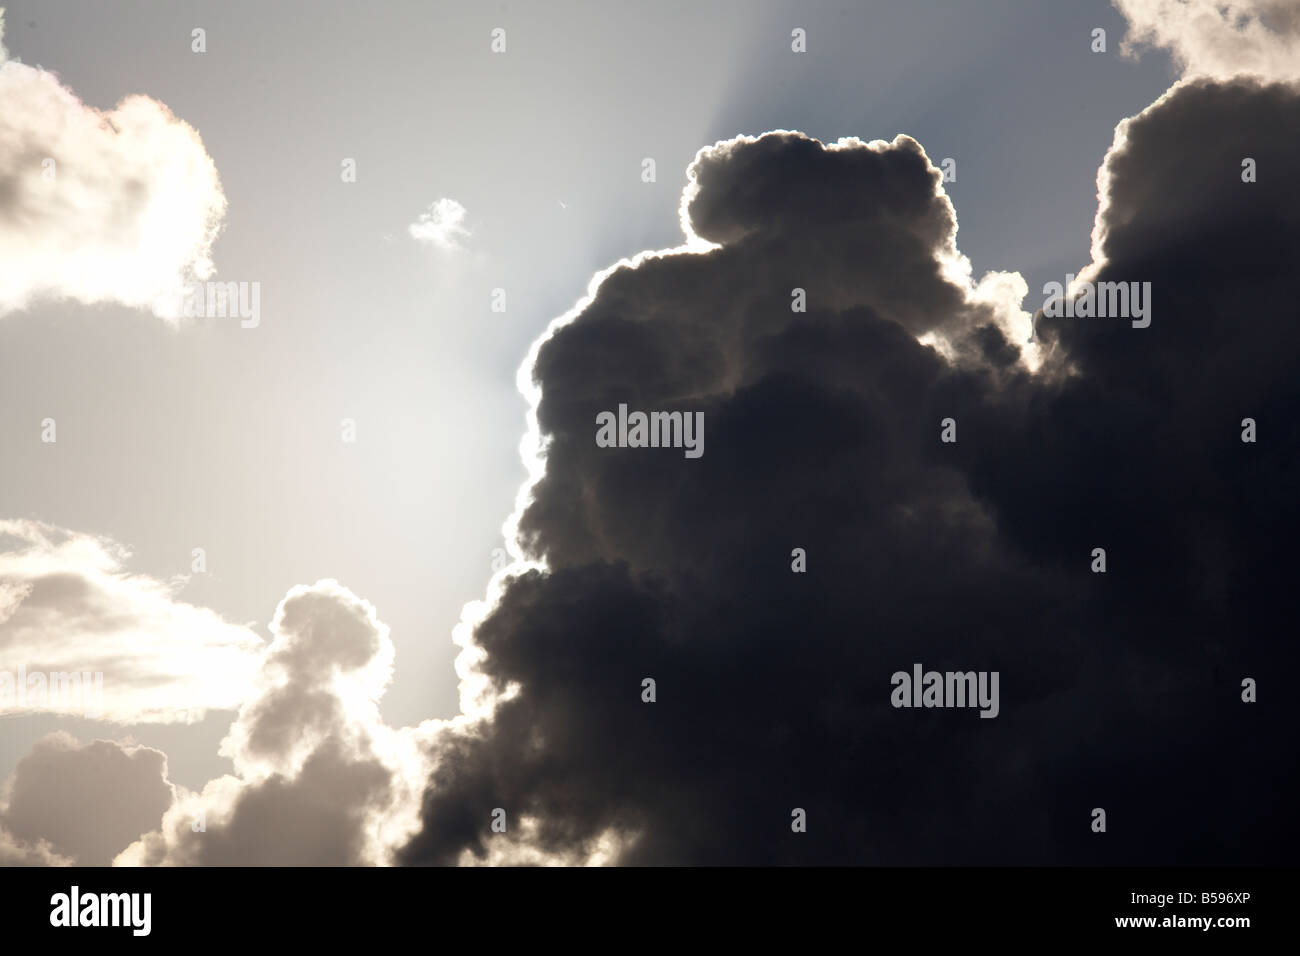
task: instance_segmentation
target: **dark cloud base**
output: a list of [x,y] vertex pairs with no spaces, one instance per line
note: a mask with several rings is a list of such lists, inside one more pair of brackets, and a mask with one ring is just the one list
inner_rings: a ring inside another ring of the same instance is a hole
[[[1152,282],[1152,326],[1136,330],[1124,319],[1035,319],[1046,366],[1029,374],[987,306],[973,304],[940,268],[956,226],[925,153],[904,136],[885,149],[830,149],[797,134],[774,134],[716,149],[699,160],[691,223],[720,249],[652,258],[611,274],[586,310],[543,345],[535,368],[548,467],[520,524],[523,543],[550,568],[517,577],[477,632],[489,677],[520,692],[442,754],[425,799],[422,829],[401,855],[408,864],[446,864],[489,847],[492,808],[540,820],[539,845],[561,853],[588,848],[609,828],[636,836],[618,862],[633,864],[1231,864],[1292,861],[1297,847],[1295,562],[1300,346],[1291,264],[1300,259],[1299,97],[1291,87],[1209,82],[1181,86],[1129,125],[1127,146],[1113,153],[1101,279]],[[698,461],[669,450],[596,448],[595,415],[622,402],[632,408],[704,412],[707,450]],[[917,662],[938,670],[999,670],[1001,714],[890,707],[890,675]],[[951,359],[916,341],[930,331],[952,343]],[[958,420],[958,444],[938,441],[942,418]],[[1258,160],[1259,183],[1240,182],[1244,156]],[[1259,442],[1240,442],[1241,418],[1258,421]],[[1093,547],[1107,549],[1107,574],[1089,572]],[[1241,702],[1242,678],[1259,681],[1259,703]],[[791,313],[791,288],[807,289],[808,312]],[[791,833],[791,808],[807,809],[808,832]],[[807,549],[808,573],[790,572],[794,547]],[[641,702],[641,678],[657,680],[658,702]],[[1106,808],[1107,833],[1091,832],[1092,808]]]

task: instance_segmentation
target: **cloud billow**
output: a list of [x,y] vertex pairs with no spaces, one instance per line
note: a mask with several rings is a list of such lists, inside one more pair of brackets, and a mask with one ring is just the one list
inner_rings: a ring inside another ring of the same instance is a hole
[[[1148,109],[1121,124],[1098,178],[1099,208],[1083,282],[1150,284],[1150,325],[1045,311],[1014,271],[973,277],[939,173],[916,140],[822,142],[788,130],[720,142],[697,153],[681,203],[684,245],[623,260],[594,278],[587,297],[534,344],[520,383],[532,404],[524,451],[531,478],[508,525],[514,560],[458,627],[461,715],[389,728],[377,706],[392,675],[393,646],[375,608],[331,579],[290,590],[275,612],[271,642],[176,598],[176,583],[126,571],[126,551],[107,540],[25,520],[0,521],[0,641],[7,667],[40,673],[103,671],[106,719],[191,721],[207,709],[238,709],[221,749],[234,768],[194,793],[168,781],[164,754],[132,743],[43,738],[8,780],[0,813],[0,863],[237,864],[1216,864],[1289,862],[1297,847],[1292,699],[1297,390],[1300,360],[1290,281],[1300,203],[1288,175],[1299,165],[1292,18],[1273,0],[1226,5],[1251,12],[1224,37],[1221,11],[1182,27],[1174,0],[1121,0],[1140,41],[1169,47],[1189,74]],[[9,119],[10,167],[0,169],[0,221],[35,223],[27,267],[0,284],[0,314],[47,295],[139,305],[181,275],[202,272],[224,199],[196,134],[146,100],[91,112],[49,75],[12,62],[0,65],[0,99],[48,100],[111,176],[92,184],[59,163],[59,190],[46,189],[37,171],[52,129]],[[997,710],[895,707],[893,675],[914,668],[1000,675]],[[596,440],[601,417],[624,408],[705,423],[705,453]],[[444,198],[407,230],[446,253],[462,249],[464,208]],[[45,260],[81,196],[95,212],[68,262],[119,263],[111,277]],[[182,185],[188,197],[152,236],[169,254],[137,256],[137,213]],[[140,180],[129,120],[170,147]],[[61,703],[4,702],[9,713],[81,713]],[[1258,680],[1259,702],[1242,701],[1242,679]],[[1257,442],[1241,441],[1243,419],[1257,423]],[[1105,834],[1090,828],[1097,807],[1109,815]],[[1095,548],[1106,549],[1107,573],[1093,573]],[[1228,79],[1239,61],[1257,76]]]
[[436,725],[395,730],[384,724],[377,706],[392,676],[393,644],[373,607],[330,579],[293,588],[280,603],[271,627],[273,637],[256,680],[256,690],[245,699],[220,750],[233,761],[235,773],[208,782],[200,793],[182,792],[153,830],[122,850],[116,859],[119,865],[372,865],[387,862],[391,843],[401,842],[413,828],[420,781],[427,771],[419,745]]
[[210,610],[183,602],[176,594],[184,580],[165,581],[128,570],[129,551],[113,540],[29,520],[0,519],[0,715],[47,713],[86,717],[120,723],[193,723],[212,710],[234,710],[248,693],[263,650],[263,642],[250,628],[228,622]]
[[[1276,263],[1289,260],[1298,201],[1285,178],[1300,101],[1290,87],[1204,81],[1180,87],[1126,127],[1109,158],[1099,278],[1152,281],[1155,320],[1143,330],[1117,319],[1037,317],[1033,347],[1016,338],[1024,285],[999,274],[975,284],[955,245],[955,219],[936,170],[915,141],[823,143],[785,132],[721,143],[697,155],[682,208],[695,245],[614,267],[580,310],[552,328],[532,364],[545,465],[517,519],[522,563],[472,632],[478,671],[499,694],[492,716],[439,745],[418,833],[401,856],[409,863],[610,859],[644,864],[1258,862],[1285,858],[1296,828],[1259,812],[1267,793],[1295,795],[1295,774],[1277,772],[1286,739],[1278,702],[1242,703],[1240,678],[1284,674],[1296,663],[1283,635],[1295,612],[1284,581],[1293,510],[1296,339]],[[1000,671],[1003,703],[995,721],[963,711],[891,708],[890,675],[916,662],[929,669]],[[662,449],[597,447],[596,416],[619,405],[704,413],[710,443],[698,461]],[[1241,155],[1268,156],[1273,179],[1241,183]],[[1269,421],[1269,440],[1242,444],[1239,420]],[[504,835],[489,829],[496,806],[528,824]],[[1109,833],[1092,833],[1089,812],[1100,805],[1111,817]],[[1108,573],[1090,572],[1092,548],[1108,549]],[[940,442],[941,419],[957,421],[958,442]],[[794,807],[808,811],[807,833],[791,832]],[[793,548],[807,550],[807,573],[791,571]],[[793,288],[806,290],[807,312],[791,311]],[[656,679],[657,701],[641,701],[644,677]],[[1194,118],[1215,131],[1187,144]]]
[[[126,96],[110,111],[88,106],[52,72],[11,59],[0,42],[0,262],[0,317],[44,299],[117,304],[149,310],[174,297],[191,281],[208,279],[214,272],[210,251],[223,223],[227,205],[217,171],[197,132],[158,101],[143,95]],[[164,309],[158,313],[174,323],[180,316]],[[3,11],[0,7],[0,36],[3,40]]]

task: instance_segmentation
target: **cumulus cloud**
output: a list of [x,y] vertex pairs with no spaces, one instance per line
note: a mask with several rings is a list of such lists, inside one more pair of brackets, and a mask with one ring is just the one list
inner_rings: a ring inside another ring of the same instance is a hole
[[[1095,276],[1105,281],[1150,280],[1159,291],[1152,326],[1033,315],[1036,362],[1019,339],[1024,281],[1011,272],[972,282],[938,172],[914,140],[822,143],[792,132],[738,138],[700,151],[683,198],[687,243],[616,264],[536,345],[524,372],[535,399],[526,446],[533,476],[512,519],[514,562],[465,613],[459,629],[462,716],[394,730],[377,713],[394,661],[391,641],[374,608],[332,580],[293,589],[276,610],[271,644],[221,748],[236,769],[195,792],[170,787],[156,759],[133,781],[175,794],[157,826],[114,857],[117,864],[1085,863],[1270,862],[1290,857],[1297,829],[1259,807],[1294,803],[1300,779],[1275,759],[1289,744],[1279,702],[1240,703],[1240,677],[1292,672],[1287,544],[1295,535],[1294,454],[1284,439],[1246,447],[1237,438],[1243,408],[1263,423],[1292,421],[1300,362],[1285,278],[1266,254],[1294,255],[1296,204],[1283,179],[1244,186],[1235,174],[1238,144],[1248,136],[1268,165],[1291,169],[1300,99],[1289,87],[1244,81],[1183,83],[1129,124],[1109,156]],[[703,412],[711,438],[703,458],[594,445],[596,413],[618,405]],[[891,676],[918,661],[935,670],[998,670],[1001,714],[891,708]],[[68,862],[87,849],[50,842],[53,823],[0,830],[0,857]],[[1100,805],[1124,825],[1122,841],[1090,840],[1088,811]],[[1217,138],[1188,154],[1183,129],[1214,128]],[[1109,549],[1110,573],[1089,573],[1094,546]],[[1233,774],[1206,765],[1206,754],[1234,753]],[[956,445],[938,442],[943,417],[958,421]],[[790,832],[792,808],[808,812],[808,833]],[[793,548],[806,549],[808,572],[791,572]],[[790,310],[794,287],[806,291],[807,312]],[[656,702],[641,700],[644,678],[657,680]],[[1160,177],[1179,155],[1183,180]]]
[[443,197],[437,200],[408,227],[409,234],[418,241],[429,243],[445,251],[456,251],[462,248],[462,240],[471,234],[463,225],[466,215],[466,208],[455,200]]
[[[1242,414],[1287,428],[1300,368],[1286,275],[1268,264],[1294,255],[1296,201],[1282,178],[1245,185],[1235,173],[1243,139],[1272,168],[1293,168],[1300,95],[1284,84],[1186,81],[1124,127],[1107,159],[1093,276],[1103,281],[1150,280],[1157,291],[1151,327],[1136,331],[1125,321],[1032,317],[1036,358],[1022,341],[1024,281],[1011,272],[972,281],[938,172],[915,140],[822,143],[788,131],[718,143],[697,155],[683,199],[685,244],[615,264],[535,346],[523,374],[535,400],[526,444],[532,477],[512,518],[514,564],[494,577],[486,600],[468,605],[458,632],[462,716],[393,730],[377,714],[393,665],[391,641],[374,608],[331,580],[291,590],[275,613],[272,643],[221,749],[236,771],[174,798],[157,827],[117,855],[117,864],[1085,863],[1278,862],[1294,852],[1297,828],[1264,808],[1293,804],[1300,778],[1275,758],[1289,746],[1281,702],[1240,703],[1240,678],[1293,671],[1288,543],[1295,536],[1294,453],[1284,438],[1246,446],[1237,437]],[[596,413],[618,405],[704,413],[711,439],[703,458],[595,446]],[[919,661],[928,669],[1000,672],[1000,715],[890,707],[891,675]],[[0,843],[10,857],[69,859],[33,825]],[[1123,840],[1091,840],[1088,812],[1101,805],[1123,826]],[[1214,128],[1217,137],[1188,153],[1186,129]],[[1110,572],[1090,573],[1091,548],[1108,548]],[[1234,753],[1232,775],[1206,763],[1207,754]],[[939,422],[955,418],[960,441],[941,444]],[[808,812],[808,832],[790,832],[794,807]],[[792,573],[792,549],[806,550],[807,572]],[[791,310],[791,289],[805,290],[807,311]],[[642,701],[644,678],[657,681],[657,701]]]
[[444,726],[440,721],[398,731],[384,725],[377,705],[392,675],[393,645],[373,607],[332,580],[292,589],[279,605],[272,627],[273,637],[254,691],[242,706],[220,750],[234,762],[235,773],[211,781],[198,793],[183,792],[155,830],[125,850],[116,861],[123,865],[341,865],[384,863],[415,828],[421,789],[429,767],[423,751]]
[[[172,796],[157,826],[115,856],[117,864],[602,863],[683,864],[1022,864],[1279,863],[1293,858],[1300,830],[1287,812],[1300,794],[1284,692],[1241,703],[1240,679],[1295,672],[1290,543],[1296,536],[1294,427],[1300,354],[1286,263],[1295,258],[1300,206],[1285,174],[1241,182],[1240,158],[1254,156],[1264,171],[1296,168],[1300,94],[1287,84],[1205,77],[1186,80],[1120,129],[1103,168],[1090,279],[1152,282],[1152,325],[1028,313],[1024,279],[1010,271],[973,278],[938,171],[915,140],[821,142],[789,130],[728,140],[699,151],[681,201],[684,244],[617,262],[533,345],[519,382],[532,403],[523,447],[530,476],[508,525],[513,558],[457,627],[462,716],[392,729],[377,714],[392,668],[392,643],[374,608],[332,580],[291,590],[275,613],[273,636],[221,748],[236,769],[194,793],[170,786],[157,759],[94,755],[120,769],[123,789]],[[1281,5],[1258,3],[1182,29],[1166,3],[1123,0],[1139,38],[1171,47],[1195,73],[1283,71],[1294,20]],[[619,406],[703,414],[710,440],[704,457],[595,445],[596,414]],[[1000,715],[891,707],[891,675],[917,662],[927,669],[1000,673]],[[29,798],[14,830],[0,829],[0,860],[103,858],[107,847],[52,843]],[[0,634],[23,605],[55,603],[94,623],[72,585],[19,574],[0,589]],[[445,249],[459,245],[464,208],[441,199],[409,231]],[[65,750],[66,740],[26,767],[29,792]],[[1097,805],[1110,814],[1112,839],[1098,840],[1087,825]],[[1234,50],[1207,38],[1225,24],[1250,42]],[[1239,440],[1242,417],[1260,422],[1260,442]],[[1093,548],[1107,548],[1109,572],[1091,573]],[[794,807],[807,811],[807,833],[791,833]],[[945,418],[956,420],[958,442],[939,442]],[[806,551],[806,572],[792,571],[793,549]],[[644,678],[656,680],[656,702],[642,700]],[[1255,22],[1282,37],[1255,41]]]
[[70,299],[85,303],[111,302],[149,309],[192,281],[212,274],[211,249],[227,208],[216,169],[197,132],[154,99],[139,95],[127,96],[110,111],[87,106],[51,72],[10,59],[0,45],[0,257],[7,266],[0,274],[0,315],[24,308],[37,299]]
[[[99,740],[83,745],[66,733],[57,732],[40,739],[18,765],[7,783],[5,804],[0,813],[0,829],[7,832],[12,845],[22,848],[22,854],[9,859],[10,865],[28,865],[32,852],[49,856],[48,862],[60,859],[80,865],[107,866],[122,849],[157,826],[176,793],[167,779],[166,756],[158,750],[130,743]],[[6,855],[0,848],[0,861]]]
[[[242,693],[238,712],[219,750],[233,761],[234,773],[212,780],[197,792],[170,782],[164,753],[132,742],[99,740],[83,745],[61,731],[39,740],[8,780],[0,813],[0,865],[350,865],[387,863],[418,827],[419,800],[432,766],[429,754],[445,750],[466,722],[429,720],[417,727],[394,729],[384,724],[377,707],[392,676],[394,645],[372,606],[332,580],[292,589],[278,606],[271,628],[274,639],[260,656],[257,673],[230,686]],[[99,612],[104,582],[90,581],[77,609],[62,609],[85,623],[108,620]],[[104,543],[81,537],[63,546],[83,548],[102,561]],[[129,627],[133,608],[119,596],[114,627]],[[11,587],[20,609],[38,588]],[[156,584],[136,580],[129,584],[149,597]],[[180,628],[195,634],[201,621],[181,620]],[[0,524],[0,535],[31,531]],[[522,858],[534,852],[527,844],[517,849]],[[197,673],[207,670],[202,662],[187,665]]]
[[[592,861],[652,864],[1258,862],[1289,858],[1297,828],[1261,810],[1261,795],[1287,806],[1300,781],[1276,761],[1289,745],[1279,705],[1242,705],[1240,678],[1295,668],[1285,544],[1295,534],[1294,454],[1286,437],[1300,366],[1285,272],[1300,211],[1285,176],[1246,186],[1237,175],[1244,142],[1277,170],[1292,168],[1300,100],[1287,86],[1186,83],[1130,124],[1108,161],[1097,276],[1154,283],[1153,325],[1139,331],[1123,320],[1034,318],[1036,356],[1026,351],[1023,279],[1005,272],[972,284],[938,172],[915,141],[822,143],[788,131],[720,143],[697,155],[682,202],[686,244],[619,263],[596,278],[590,295],[539,340],[521,376],[534,405],[528,443],[533,478],[512,521],[518,563],[496,578],[489,600],[468,607],[459,633],[466,727],[434,739],[421,830],[401,854],[406,863]],[[1001,715],[890,707],[891,674],[916,662],[929,669],[1000,672]],[[595,445],[596,414],[618,407],[704,413],[710,441],[704,457]],[[1099,805],[1124,824],[1123,840],[1090,841],[1089,811]],[[1239,420],[1248,413],[1283,430],[1266,444],[1242,444]],[[1232,780],[1206,766],[1206,754],[1234,753]],[[504,836],[489,828],[496,806],[520,824]],[[1108,548],[1109,573],[1090,573],[1091,549]],[[945,417],[958,422],[957,444],[939,442]],[[794,807],[808,811],[808,832],[790,832]],[[806,290],[807,312],[791,311],[792,288]],[[793,548],[806,549],[807,573],[792,572]],[[657,680],[657,701],[642,702],[645,677]],[[1187,149],[1188,130],[1215,130]]]
[[55,852],[47,841],[42,841],[32,844],[19,840],[0,827],[0,867],[19,866],[72,866],[74,861]]
[[1111,0],[1131,25],[1121,50],[1129,55],[1147,46],[1167,49],[1185,74],[1225,77],[1240,74],[1252,74],[1273,79],[1300,78],[1300,7],[1292,0]]
[[0,520],[0,714],[57,713],[123,722],[194,722],[211,709],[234,709],[249,692],[265,644],[248,628],[229,623],[213,612],[175,599],[176,582],[165,582],[126,570],[129,551],[110,540],[26,520]]

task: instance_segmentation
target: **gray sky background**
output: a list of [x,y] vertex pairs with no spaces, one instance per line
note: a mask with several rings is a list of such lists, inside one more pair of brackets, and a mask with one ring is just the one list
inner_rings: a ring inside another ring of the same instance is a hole
[[[979,276],[990,269],[1022,272],[1034,310],[1043,284],[1087,264],[1098,168],[1119,120],[1146,107],[1174,78],[1166,55],[1121,59],[1122,18],[1106,2],[792,3],[176,3],[6,2],[5,44],[14,58],[52,70],[89,105],[109,109],[127,94],[147,93],[197,129],[219,173],[230,210],[214,252],[218,279],[262,283],[260,327],[219,320],[175,330],[141,310],[46,302],[0,319],[0,517],[32,519],[113,538],[132,549],[131,570],[164,579],[189,572],[192,548],[204,547],[209,565],[178,596],[262,633],[289,587],[331,576],[374,604],[396,643],[396,677],[382,705],[390,725],[456,712],[453,629],[464,603],[482,597],[524,469],[517,454],[526,412],[514,375],[533,338],[584,294],[592,273],[629,254],[679,243],[677,209],[685,168],[699,147],[739,134],[794,128],[822,139],[916,137],[934,161],[954,157],[959,177],[946,187],[959,215],[958,243]],[[131,735],[169,754],[172,780],[196,787],[226,767],[214,754],[231,716],[216,713],[200,724],[119,726],[56,717],[6,717],[0,740],[0,778],[50,728],[86,737]],[[467,208],[465,250],[448,254],[411,239],[406,227],[441,196]],[[42,418],[58,419],[58,445],[40,443]],[[1093,27],[1107,29],[1109,53],[1088,51]],[[808,53],[790,53],[791,28],[807,29]],[[507,53],[489,52],[490,29],[508,30]],[[492,288],[507,289],[508,312],[489,311]],[[356,444],[340,441],[340,418],[357,420]],[[192,28],[207,30],[207,53],[190,53]],[[641,182],[641,158],[656,158],[658,182]],[[357,159],[357,183],[340,181],[343,158]]]

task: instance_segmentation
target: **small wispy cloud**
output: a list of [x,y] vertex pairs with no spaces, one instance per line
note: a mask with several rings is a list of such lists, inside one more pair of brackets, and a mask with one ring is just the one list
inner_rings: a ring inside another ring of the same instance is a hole
[[471,234],[463,225],[466,215],[466,208],[455,200],[443,197],[431,204],[428,210],[420,215],[418,219],[408,227],[410,235],[418,241],[427,242],[447,251],[456,251],[463,248],[461,240]]
[[52,713],[126,723],[189,723],[201,719],[207,710],[234,710],[251,693],[265,647],[261,638],[247,627],[227,622],[211,610],[185,603],[175,596],[180,580],[169,582],[127,570],[128,550],[110,540],[25,519],[0,521],[0,717],[22,713]]

